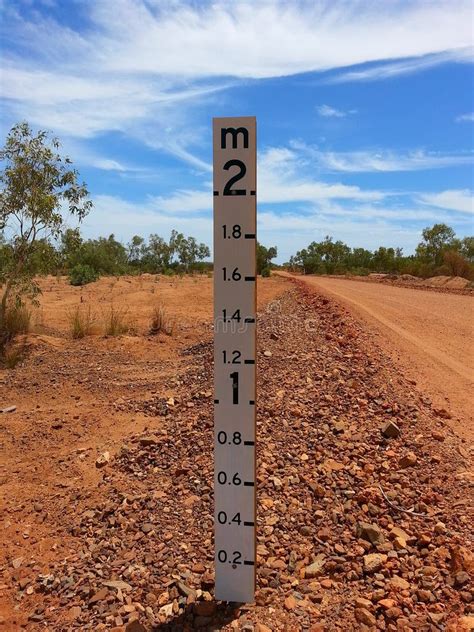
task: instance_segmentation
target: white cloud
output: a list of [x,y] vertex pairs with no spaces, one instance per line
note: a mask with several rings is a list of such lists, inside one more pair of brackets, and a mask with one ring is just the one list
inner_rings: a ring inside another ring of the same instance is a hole
[[[466,48],[472,45],[470,0],[458,0],[455,12],[449,0],[435,0],[431,2],[337,3],[327,0],[315,3],[308,0],[292,3],[276,0],[255,3],[240,1],[233,3],[220,0],[207,4],[188,2],[155,2],[151,0],[96,0],[76,5],[83,12],[87,27],[78,32],[36,12],[34,22],[21,18],[16,9],[5,10],[3,32],[6,50],[16,50],[18,54],[4,53],[3,93],[14,118],[23,117],[40,126],[51,128],[60,133],[86,138],[110,130],[135,135],[142,124],[154,122],[156,136],[170,124],[165,121],[191,109],[230,85],[221,77],[233,77],[237,79],[276,77],[311,71],[329,70],[374,61],[431,55],[429,64],[466,58]],[[192,163],[193,156],[188,146],[180,144],[175,154]],[[429,62],[424,59],[404,62],[410,65]]]
[[470,122],[474,121],[474,112],[470,112],[456,117],[456,122]]
[[323,104],[315,107],[319,115],[323,117],[336,118],[341,118],[345,117],[349,114],[353,114],[356,113],[356,110],[348,110],[346,111],[337,109],[333,107],[326,104]]
[[306,155],[313,160],[315,165],[324,170],[349,173],[366,172],[392,172],[425,170],[449,167],[466,164],[474,164],[474,153],[443,154],[430,152],[419,149],[404,153],[399,153],[387,150],[368,150],[348,152],[340,152],[322,151],[315,147],[310,146],[300,141],[292,141],[291,146]]
[[141,72],[198,77],[227,76],[258,78],[288,75],[303,72],[335,68],[383,59],[393,59],[439,53],[472,45],[471,4],[468,0],[458,0],[455,12],[449,0],[436,0],[431,2],[337,3],[327,0],[316,3],[309,1],[294,3],[278,0],[254,3],[241,1],[231,3],[221,0],[206,4],[183,2],[150,5],[142,0],[96,0],[92,5],[92,18],[103,36],[99,38],[98,58],[105,67],[115,72]]
[[212,219],[210,215],[203,217],[196,217],[195,215],[167,214],[160,208],[160,204],[153,199],[135,203],[123,199],[117,196],[100,195],[93,198],[94,208],[80,226],[82,233],[87,237],[95,237],[99,235],[107,235],[113,232],[117,238],[125,242],[129,240],[135,233],[146,237],[155,232],[165,237],[169,235],[172,229],[176,229],[188,235],[192,235],[209,245],[212,241]]
[[466,189],[461,190],[448,190],[434,194],[427,194],[427,193],[419,195],[419,199],[422,203],[457,212],[469,214],[474,214],[474,196],[473,192]]
[[336,199],[369,200],[379,200],[384,198],[386,194],[380,191],[370,190],[364,190],[357,186],[347,185],[340,183],[328,183],[317,180],[307,175],[308,171],[307,161],[293,149],[283,148],[269,148],[261,153],[258,166],[259,200],[263,203],[310,202],[315,200]]
[[[335,199],[375,201],[383,199],[388,193],[375,190],[364,190],[357,186],[340,183],[329,183],[317,180],[304,173],[308,170],[305,162],[295,151],[284,147],[278,148],[268,148],[260,154],[258,164],[258,200],[260,204],[311,203],[317,200],[321,202]],[[212,209],[211,184],[209,182],[205,190],[181,190],[168,197],[154,197],[153,201],[160,210],[171,213],[206,211]]]
[[339,83],[363,81],[375,81],[388,79],[402,75],[411,74],[422,71],[447,62],[456,62],[473,63],[474,49],[471,42],[464,47],[455,48],[455,50],[423,55],[415,58],[401,61],[382,63],[366,68],[346,71],[329,78],[326,83]]

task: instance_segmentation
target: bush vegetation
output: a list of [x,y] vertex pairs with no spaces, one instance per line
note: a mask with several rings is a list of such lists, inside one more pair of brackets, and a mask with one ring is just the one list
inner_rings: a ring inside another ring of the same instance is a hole
[[91,334],[94,322],[94,317],[90,307],[85,308],[79,305],[71,310],[68,314],[70,332],[73,339],[81,339]]
[[69,272],[69,276],[70,284],[74,286],[82,286],[95,281],[100,277],[97,272],[87,264],[76,264]]
[[104,334],[107,336],[117,336],[125,334],[129,332],[131,328],[128,315],[128,311],[124,308],[118,308],[112,304],[105,316],[105,321]]
[[64,212],[80,222],[88,213],[92,205],[88,198],[88,192],[84,183],[79,183],[77,171],[72,168],[70,159],[58,155],[59,142],[42,130],[35,134],[25,121],[14,126],[7,137],[5,145],[0,151],[1,172],[0,177],[0,355],[5,357],[14,338],[25,327],[25,300],[34,305],[40,289],[34,277],[40,273],[47,273],[55,268],[57,251],[49,240],[58,240],[64,231]]
[[150,322],[150,329],[149,331],[150,335],[156,335],[160,333],[164,333],[170,337],[173,333],[175,325],[174,321],[167,315],[166,311],[163,306],[159,305],[155,306],[152,312]]
[[307,274],[344,274],[367,275],[374,272],[381,273],[406,274],[426,278],[437,275],[447,275],[460,276],[474,281],[474,237],[457,238],[452,228],[444,224],[437,224],[422,231],[422,240],[418,245],[414,255],[404,256],[401,248],[380,247],[373,252],[363,248],[352,248],[341,241],[335,241],[328,235],[323,241],[310,243],[308,247],[297,252],[284,266],[291,270],[297,270]]

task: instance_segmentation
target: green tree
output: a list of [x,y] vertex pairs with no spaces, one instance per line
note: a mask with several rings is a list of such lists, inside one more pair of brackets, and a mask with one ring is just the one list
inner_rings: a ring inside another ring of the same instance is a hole
[[14,126],[8,134],[4,148],[0,152],[1,169],[0,174],[0,230],[6,235],[11,249],[7,262],[0,271],[0,284],[2,288],[2,296],[0,304],[0,333],[4,328],[8,308],[12,304],[19,306],[26,297],[34,300],[40,289],[34,279],[34,252],[40,239],[59,238],[64,229],[64,214],[66,210],[80,222],[92,207],[85,184],[78,181],[78,172],[71,167],[71,161],[58,153],[60,145],[56,138],[50,139],[47,132],[39,131],[36,135],[25,121]]
[[443,255],[446,250],[451,249],[456,250],[456,242],[454,229],[442,223],[425,228],[422,232],[423,240],[417,245],[416,252],[419,258],[427,263],[431,263],[437,266],[441,265],[443,261]]
[[145,242],[144,238],[135,234],[132,239],[127,246],[127,253],[128,263],[136,268],[140,265],[141,259],[143,253],[143,249]]
[[72,229],[68,228],[61,234],[60,255],[62,267],[69,270],[78,263],[80,249],[83,243],[79,228]]
[[256,260],[257,270],[257,274],[262,274],[263,270],[267,269],[271,267],[271,260],[277,256],[277,248],[273,247],[267,248],[258,242],[257,243],[257,251]]
[[466,236],[461,243],[461,255],[466,258],[469,262],[474,263],[474,236]]

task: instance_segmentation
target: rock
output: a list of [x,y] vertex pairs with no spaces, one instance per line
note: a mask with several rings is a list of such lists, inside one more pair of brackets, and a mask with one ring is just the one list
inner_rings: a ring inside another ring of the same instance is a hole
[[267,626],[264,624],[260,623],[256,623],[255,628],[255,632],[272,632],[272,629]]
[[399,467],[403,469],[414,466],[417,462],[417,458],[414,452],[409,452],[399,459]]
[[376,622],[376,618],[370,611],[365,608],[356,608],[355,612],[355,616],[358,622],[370,627],[375,626]]
[[434,527],[434,530],[435,534],[440,535],[445,533],[446,531],[446,525],[442,522],[437,522]]
[[468,583],[470,579],[469,574],[465,571],[460,571],[455,575],[454,580],[455,586],[462,586]]
[[384,537],[378,525],[364,522],[358,522],[356,525],[356,536],[365,540],[375,545],[382,544],[384,541]]
[[171,616],[173,613],[173,603],[168,603],[170,604],[163,605],[159,610],[159,614],[163,615],[167,617]]
[[141,437],[139,440],[140,445],[145,446],[157,445],[159,442],[158,438],[154,435],[150,435],[150,436]]
[[314,482],[310,482],[309,485],[315,496],[317,498],[321,499],[325,497],[325,488],[321,484]]
[[372,602],[368,599],[360,597],[359,597],[355,599],[355,604],[356,608],[364,608],[368,609],[372,607],[373,606]]
[[206,568],[202,563],[198,562],[192,566],[192,570],[194,573],[201,574],[205,573],[206,569]]
[[12,565],[14,569],[19,569],[22,564],[24,558],[23,557],[19,557],[14,559],[13,558]]
[[407,547],[407,543],[410,539],[410,536],[402,529],[398,527],[393,527],[390,533],[390,536],[393,540],[395,549],[398,550],[404,549]]
[[147,534],[154,530],[154,525],[150,523],[144,523],[141,527],[141,531],[145,534]]
[[[184,582],[177,582],[177,587],[180,593],[186,597],[190,597],[194,600],[196,600],[197,595],[197,591],[183,583]],[[205,603],[207,602],[202,602]],[[211,603],[213,602],[208,602]]]
[[467,615],[469,616],[464,616],[460,617],[459,621],[459,625],[458,632],[469,632],[474,629],[474,615]]
[[406,580],[399,576],[394,575],[389,581],[389,584],[392,589],[397,590],[408,590],[410,587],[410,583]]
[[431,591],[426,589],[420,589],[418,590],[417,591],[417,595],[420,601],[426,603],[430,603],[428,602],[434,601],[434,597]]
[[284,607],[285,605],[286,610],[290,611],[297,607],[297,602],[293,596],[289,595],[290,596],[287,596],[284,602]]
[[434,430],[433,432],[432,430],[432,437],[436,440],[440,442],[442,442],[445,440],[445,436],[442,432]]
[[121,580],[109,580],[107,581],[102,581],[103,585],[107,587],[112,588],[123,590],[131,590],[131,585]]
[[265,350],[263,354],[266,357],[272,357],[272,352],[267,350]]
[[383,565],[387,558],[387,556],[382,554],[375,553],[373,554],[364,555],[363,559],[364,567],[364,571],[368,574],[374,573],[381,569]]
[[217,605],[215,601],[199,601],[194,604],[194,613],[198,616],[210,617],[214,614],[217,608]]
[[382,435],[386,438],[398,438],[400,434],[400,429],[398,425],[394,422],[392,421],[387,421],[382,428]]
[[106,587],[104,587],[94,594],[89,600],[89,605],[96,603],[105,599],[106,599],[107,595],[108,595],[108,591]]
[[452,416],[446,409],[442,408],[436,409],[435,407],[434,412],[438,417],[445,419],[450,419],[453,417]]
[[13,405],[2,409],[1,408],[1,413],[8,413],[15,412],[17,408],[17,407]]
[[403,612],[401,608],[397,606],[396,606],[389,608],[385,611],[385,615],[387,619],[393,619],[398,622],[400,618],[403,614]]
[[304,569],[305,577],[309,579],[317,577],[323,574],[323,570],[325,562],[325,554],[319,554],[315,559],[313,563]]
[[77,619],[81,614],[82,610],[80,606],[74,606],[69,609],[68,614],[68,619],[69,621],[73,621]]
[[110,454],[107,450],[106,452],[102,453],[97,459],[95,464],[97,468],[101,468],[107,465],[110,461]]

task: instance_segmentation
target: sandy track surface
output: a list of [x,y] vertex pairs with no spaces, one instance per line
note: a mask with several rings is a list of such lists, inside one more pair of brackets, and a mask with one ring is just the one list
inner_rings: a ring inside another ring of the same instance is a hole
[[452,416],[450,424],[462,436],[470,440],[474,439],[474,429],[472,391],[474,374],[474,302],[472,297],[428,292],[406,288],[392,287],[379,284],[359,283],[350,280],[305,276],[300,278],[313,287],[336,296],[357,315],[367,321],[381,334],[379,342],[396,357],[406,373],[430,398],[441,416]]

